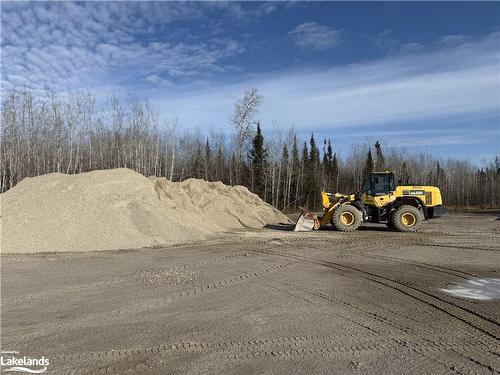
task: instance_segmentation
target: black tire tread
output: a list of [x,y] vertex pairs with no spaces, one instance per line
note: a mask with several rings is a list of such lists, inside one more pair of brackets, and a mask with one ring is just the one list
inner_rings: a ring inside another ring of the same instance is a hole
[[[417,232],[421,228],[424,218],[422,212],[417,208],[413,206],[409,205],[402,205],[392,214],[390,219],[392,227],[396,230],[402,232]],[[411,227],[407,227],[402,224],[401,219],[402,213],[409,212],[415,215],[417,221],[415,225]]]
[[[341,205],[335,209],[331,222],[331,223],[335,229],[340,231],[347,232],[351,232],[357,230],[360,225],[362,221],[362,213],[358,209],[353,206],[349,205]],[[341,214],[346,211],[351,212],[354,216],[355,219],[353,224],[348,226],[341,223],[340,218]]]

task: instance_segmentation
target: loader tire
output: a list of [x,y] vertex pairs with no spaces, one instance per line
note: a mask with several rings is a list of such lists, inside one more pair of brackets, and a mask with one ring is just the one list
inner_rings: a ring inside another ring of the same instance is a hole
[[360,225],[362,221],[362,213],[356,208],[350,205],[342,205],[335,209],[331,222],[331,223],[335,229],[340,231],[347,232],[355,231]]
[[394,229],[398,231],[405,232],[415,232],[419,230],[423,222],[423,215],[419,209],[413,206],[409,205],[402,205],[392,214],[391,218],[391,222]]

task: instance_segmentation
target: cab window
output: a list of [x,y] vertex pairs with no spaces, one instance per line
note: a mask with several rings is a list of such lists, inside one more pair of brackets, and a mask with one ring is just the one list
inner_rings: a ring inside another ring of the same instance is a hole
[[388,173],[386,174],[373,174],[368,177],[365,182],[363,186],[363,192],[372,195],[384,195],[389,193],[394,190],[393,175]]
[[389,174],[384,174],[386,175],[373,175],[372,178],[373,183],[372,184],[372,190],[374,195],[383,195],[388,194],[391,190],[391,179]]

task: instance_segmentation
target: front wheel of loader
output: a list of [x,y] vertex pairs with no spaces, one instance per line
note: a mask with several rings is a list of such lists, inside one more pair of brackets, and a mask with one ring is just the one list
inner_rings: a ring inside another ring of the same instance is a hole
[[423,222],[423,216],[419,209],[413,206],[409,205],[403,205],[394,212],[391,217],[391,221],[393,228],[399,231],[404,232],[415,232],[419,230]]
[[331,222],[334,228],[340,231],[346,232],[350,232],[356,230],[360,225],[362,221],[362,213],[356,208],[350,205],[342,205],[335,209]]

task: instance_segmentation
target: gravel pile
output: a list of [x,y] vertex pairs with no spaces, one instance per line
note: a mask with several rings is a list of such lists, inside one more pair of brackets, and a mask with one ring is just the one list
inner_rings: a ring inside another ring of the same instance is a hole
[[163,178],[148,178],[128,169],[114,169],[73,175],[51,174],[33,178],[26,178],[16,186],[0,196],[1,208],[1,253],[67,252],[111,250],[174,245],[206,239],[217,233],[236,228],[258,228],[269,223],[287,222],[287,218],[244,187],[238,186],[231,187],[218,182],[191,179],[181,182],[170,182]]

